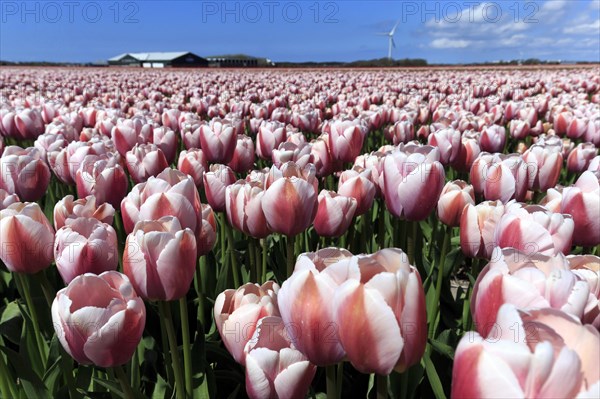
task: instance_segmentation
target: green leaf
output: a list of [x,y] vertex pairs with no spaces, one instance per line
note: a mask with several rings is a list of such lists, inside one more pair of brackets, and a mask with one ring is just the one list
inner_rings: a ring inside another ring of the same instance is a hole
[[121,398],[125,399],[125,396],[121,389],[121,388],[120,384],[114,381],[108,381],[97,377],[93,377],[94,382],[99,385],[107,389],[111,394],[115,394]]
[[22,323],[23,319],[18,305],[16,301],[11,301],[13,302],[8,303],[2,312],[0,319],[0,335],[2,335],[14,343],[18,345],[22,329]]
[[454,350],[451,346],[437,340],[433,339],[429,340],[429,341],[433,349],[437,352],[451,359],[455,358],[454,357]]
[[167,390],[168,389],[170,388],[166,381],[164,380],[160,374],[158,374],[156,384],[152,395],[152,399],[164,399],[166,398]]
[[31,362],[22,353],[18,353],[6,347],[2,346],[0,348],[6,355],[9,363],[14,368],[19,380],[19,382],[23,388],[27,397],[30,398],[50,398],[51,396],[47,390],[43,382],[38,375],[33,369]]
[[433,363],[430,358],[428,353],[426,352],[423,359],[425,365],[425,369],[429,382],[434,394],[437,399],[445,399],[446,397],[443,387],[438,374]]

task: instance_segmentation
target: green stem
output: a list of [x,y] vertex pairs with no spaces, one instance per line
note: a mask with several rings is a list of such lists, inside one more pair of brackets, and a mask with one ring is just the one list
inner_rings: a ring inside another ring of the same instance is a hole
[[430,317],[429,323],[429,337],[432,338],[434,337],[435,329],[435,320],[440,306],[440,302],[442,283],[444,276],[444,267],[449,244],[452,233],[452,228],[449,226],[447,226],[442,247],[438,264],[438,272],[436,278],[436,285],[435,298],[432,311],[429,313]]
[[336,380],[336,365],[326,366],[326,379],[327,395],[327,399],[338,399],[338,396]]
[[116,373],[117,378],[120,384],[126,399],[134,399],[134,394],[132,389],[129,383],[126,375],[123,370],[121,366],[115,366],[114,369]]
[[415,256],[415,251],[417,235],[417,222],[411,221],[407,221],[408,227],[410,227],[410,234],[407,234],[407,252],[409,263],[414,266]]
[[295,263],[295,236],[289,236],[288,235],[286,244],[287,246],[287,276],[288,278],[292,275]]
[[384,375],[377,375],[375,376],[376,380],[376,398],[379,399],[387,399],[388,397],[388,376]]
[[[164,363],[167,379],[170,382],[174,381],[174,375],[172,366],[171,353],[169,349],[169,343],[167,337],[167,332],[166,328],[165,323],[160,323],[161,333],[162,347],[164,359]],[[159,306],[159,314],[160,312],[160,304]]]
[[170,307],[170,303],[162,301],[158,302],[160,316],[165,326],[170,349],[171,359],[171,365],[172,365],[175,377],[176,395],[178,399],[181,399],[185,397],[184,379],[183,377],[179,355],[175,331],[173,324],[172,316]]
[[344,367],[344,362],[342,361],[337,364],[337,365],[336,388],[338,393],[338,397],[342,395],[343,375]]
[[38,280],[41,287],[46,300],[48,304],[49,308],[51,308],[55,297],[56,296],[55,291],[47,277],[43,270],[33,276]]
[[255,239],[249,236],[248,241],[249,263],[248,267],[249,271],[250,281],[256,281],[258,277],[257,273],[256,272],[255,262],[256,256],[256,248]]
[[64,376],[65,382],[69,390],[70,398],[74,398],[77,397],[75,380],[73,374],[73,363],[71,358],[63,348],[60,345],[59,348],[61,359],[61,374]]
[[16,278],[17,285],[20,286],[21,294],[24,298],[32,320],[36,342],[41,359],[43,364],[45,364],[48,354],[46,349],[45,342],[41,334],[37,312],[37,309],[32,299],[28,283],[26,276],[25,276],[20,273],[12,273]]
[[225,232],[227,236],[227,238],[230,256],[232,272],[234,285],[236,288],[240,286],[240,271],[237,264],[237,259],[234,248],[234,244],[235,242],[233,237],[233,233],[230,226],[225,222],[225,216],[221,215],[223,220]]
[[267,238],[265,238],[261,240],[262,252],[261,279],[260,283],[262,283],[266,282],[267,278],[267,259],[268,251],[267,242]]
[[140,382],[139,367],[140,367],[139,362],[139,355],[138,351],[140,350],[138,346],[134,352],[134,354],[130,363],[131,377],[131,386],[135,391],[139,391]]
[[378,242],[379,248],[380,250],[384,248],[385,248],[385,207],[383,203],[380,203],[379,206],[378,227]]
[[187,299],[185,296],[179,299],[180,313],[182,332],[183,350],[184,360],[185,382],[186,397],[192,398],[192,375],[191,352],[189,328],[188,312],[187,303]]
[[196,276],[198,288],[197,291],[198,297],[199,315],[200,321],[204,327],[205,323],[205,310],[206,280],[205,276],[206,268],[206,256],[201,256],[199,260],[199,266],[196,272]]

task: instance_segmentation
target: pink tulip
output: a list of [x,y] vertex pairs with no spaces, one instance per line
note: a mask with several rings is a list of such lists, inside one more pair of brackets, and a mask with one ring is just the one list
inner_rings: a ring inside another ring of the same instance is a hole
[[86,218],[94,218],[104,223],[111,225],[113,221],[115,210],[109,203],[104,203],[98,206],[95,196],[88,196],[74,201],[74,197],[72,195],[68,195],[55,204],[53,214],[54,226],[57,230],[65,226],[67,220],[72,219],[76,219],[81,217]]
[[187,151],[185,150],[179,154],[177,169],[193,178],[196,188],[200,189],[203,185],[203,175],[208,169],[208,164],[202,150],[198,149],[191,149]]
[[199,134],[201,147],[209,163],[227,163],[231,161],[236,147],[237,139],[236,131],[229,121],[216,118],[211,120],[209,124],[200,126],[200,130]]
[[403,121],[399,121],[389,128],[389,134],[392,138],[393,145],[397,145],[401,143],[407,143],[415,139],[415,133],[414,124],[409,121],[405,120]]
[[187,292],[193,279],[196,266],[197,252],[196,240],[193,231],[188,228],[183,228],[177,218],[172,216],[166,216],[157,220],[137,222],[133,231],[127,238],[123,258],[123,271],[131,281],[137,293],[146,300],[157,300],[168,301],[178,299],[184,296]]
[[47,162],[47,155],[49,152],[58,151],[63,148],[67,146],[67,141],[62,134],[45,133],[39,136],[38,136],[34,143],[34,147],[38,150],[40,154],[40,158]]
[[14,122],[17,134],[10,136],[19,140],[28,140],[35,139],[44,132],[44,122],[41,113],[36,109],[30,109],[28,108],[16,113],[14,117]]
[[512,199],[519,201],[523,201],[527,192],[529,177],[528,167],[523,161],[520,155],[516,154],[493,154],[482,153],[474,162],[470,172],[470,178],[476,193],[479,194],[483,193],[486,200],[500,200],[505,203]]
[[578,139],[583,136],[587,129],[588,125],[588,120],[580,118],[573,118],[569,123],[567,127],[566,134],[568,138],[574,139]]
[[71,185],[75,184],[76,173],[84,159],[88,155],[102,155],[112,151],[112,144],[108,142],[98,140],[88,141],[89,142],[76,141],[69,143],[67,147],[55,151],[51,151],[47,153],[48,162],[56,177],[63,183]]
[[523,155],[523,159],[529,169],[530,177],[528,187],[533,190],[540,191],[545,191],[555,186],[558,180],[562,166],[563,160],[562,154],[555,150],[542,147],[537,145],[532,145]]
[[175,131],[169,128],[165,127],[154,127],[151,140],[164,154],[168,164],[171,164],[175,159],[177,151],[178,140]]
[[82,198],[90,195],[94,195],[98,203],[102,204],[106,202],[110,203],[114,208],[118,208],[122,200],[127,194],[129,187],[129,182],[124,170],[120,163],[119,154],[111,156],[100,156],[90,155],[86,156],[76,174],[76,184],[78,196]]
[[36,201],[43,197],[46,192],[51,176],[50,171],[39,151],[34,147],[30,147],[25,149],[15,146],[6,147],[5,153],[0,158],[0,189],[3,189],[12,194],[17,194],[23,201]]
[[382,187],[387,208],[394,216],[413,221],[423,220],[429,215],[436,205],[444,185],[445,179],[444,168],[438,160],[439,156],[437,149],[426,154],[418,152],[408,153],[398,150],[387,155],[384,160]]
[[145,182],[149,177],[157,175],[169,166],[164,154],[155,144],[137,144],[125,155],[127,168],[132,179],[136,183]]
[[333,172],[334,168],[334,162],[331,155],[328,142],[329,140],[327,134],[323,134],[316,139],[311,142],[310,149],[313,156],[313,162],[315,166],[316,170],[316,176],[321,177],[327,176]]
[[138,297],[127,277],[115,271],[109,271],[97,276],[93,274],[86,274],[76,277],[69,285],[58,292],[52,306],[52,318],[57,337],[65,350],[80,364],[93,364],[100,367],[114,367],[129,362],[140,342],[145,325],[146,310],[142,299]]
[[226,187],[226,212],[229,223],[238,230],[254,238],[263,238],[269,235],[270,231],[267,225],[266,220],[262,206],[264,195],[263,185],[259,182],[246,182],[241,180]]
[[318,206],[316,180],[314,176],[314,166],[312,177],[308,180],[294,175],[286,177],[286,170],[295,170],[289,173],[301,173],[293,162],[283,165],[281,171],[275,167],[271,168],[273,178],[269,177],[268,186],[265,192],[261,204],[266,220],[268,228],[272,231],[292,237],[300,233],[311,225],[315,217]]
[[287,132],[284,124],[277,122],[264,122],[260,124],[256,138],[256,154],[261,158],[270,160],[274,149],[278,148],[280,144],[284,142],[287,136]]
[[342,162],[353,162],[355,157],[360,154],[362,147],[365,134],[363,127],[356,123],[351,121],[335,121],[329,125],[329,146],[333,159]]
[[14,203],[20,202],[20,201],[19,197],[15,194],[11,194],[4,190],[5,189],[0,189],[0,210],[7,208],[9,206]]
[[485,128],[481,131],[481,135],[479,141],[480,146],[482,151],[493,153],[502,152],[504,148],[506,139],[506,132],[504,127],[499,125],[493,125]]
[[594,157],[591,162],[590,162],[588,167],[587,170],[593,172],[600,172],[600,155],[599,155],[595,157]]
[[371,180],[372,174],[369,169],[364,169],[359,166],[354,166],[352,169],[342,172],[339,179],[338,188],[338,194],[356,199],[357,203],[355,214],[356,217],[369,211],[373,203],[376,193],[376,185]]
[[210,165],[209,171],[205,173],[203,177],[204,185],[207,201],[216,212],[224,212],[226,207],[226,188],[236,181],[235,175],[231,168],[228,166],[217,164]]
[[459,150],[459,154],[451,164],[454,169],[461,172],[469,172],[473,164],[481,152],[478,142],[476,137],[469,136],[466,134],[461,137],[461,149]]
[[254,144],[251,138],[245,135],[237,135],[237,142],[232,159],[228,164],[235,172],[241,173],[245,173],[252,169],[254,165],[255,158],[254,151]]
[[550,256],[560,253],[566,254],[570,252],[574,227],[572,216],[551,212],[539,205],[524,205],[510,201],[506,206],[504,214],[496,224],[494,239],[495,245],[502,248],[512,247],[530,254],[537,253]]
[[147,144],[152,142],[153,126],[144,122],[141,118],[123,120],[111,130],[111,137],[119,154],[123,157],[137,145]]
[[530,254],[511,248],[502,249],[497,248],[492,255],[492,259],[479,275],[475,284],[471,301],[471,310],[476,328],[485,337],[493,327],[500,306],[505,303],[510,303],[521,309],[537,309],[550,307],[561,310],[579,319],[583,316],[587,302],[590,301],[588,284],[571,271],[567,259],[561,254],[550,257],[536,253]]
[[489,259],[495,246],[494,236],[497,224],[501,218],[505,211],[505,207],[500,201],[485,201],[476,205],[469,204],[463,209],[460,221],[460,243],[462,251],[467,257]]
[[[425,350],[427,324],[426,319],[425,296],[420,277],[415,267],[410,265],[405,254],[400,249],[383,249],[372,255],[360,255],[350,260],[346,265],[348,278],[337,288],[333,301],[335,321],[340,342],[348,359],[356,369],[364,373],[390,374],[392,370],[403,372],[410,366],[419,362]],[[336,266],[330,265],[325,271]]]
[[248,353],[246,357],[246,390],[250,399],[269,398],[300,398],[305,397],[316,372],[316,367],[308,361],[301,352],[292,347],[281,318],[270,316],[259,320],[252,339],[256,344]]
[[588,300],[587,305],[584,311],[583,322],[587,324],[591,324],[599,330],[600,330],[600,257],[592,255],[574,255],[566,257],[568,258],[570,268],[573,272],[588,283],[590,290],[590,297]]
[[225,346],[229,352],[238,363],[245,364],[246,353],[245,349],[254,334],[259,320],[269,316],[279,316],[277,301],[277,296],[279,289],[279,285],[271,280],[261,285],[248,283],[235,290],[228,289],[218,295],[215,301],[214,312],[215,323]]
[[300,167],[304,167],[307,163],[314,163],[314,155],[312,152],[310,144],[304,142],[298,145],[290,141],[279,144],[281,145],[272,151],[272,161],[275,166],[279,167],[283,164],[291,161],[295,163]]
[[[574,348],[550,325],[544,324],[545,318],[534,319],[510,305],[505,305],[500,308],[496,322],[497,335],[489,337],[475,333],[469,333],[461,339],[455,354],[452,381],[452,398],[493,398],[502,397],[525,398],[573,398],[592,387],[593,382],[585,380],[590,369]],[[598,353],[598,337],[587,329],[586,344],[593,354]],[[556,315],[562,320],[552,322],[556,324],[569,323],[569,319]],[[548,308],[538,313],[561,314]],[[555,327],[558,330],[576,331],[570,327]]]
[[347,197],[328,190],[322,190],[318,197],[318,209],[313,224],[316,232],[319,236],[326,237],[338,237],[345,233],[351,224],[357,208],[357,200],[352,197]]
[[475,200],[472,186],[461,180],[448,182],[444,187],[437,204],[437,211],[440,221],[448,226],[455,227],[459,226],[463,210],[466,205],[475,205]]
[[440,155],[440,162],[444,165],[448,165],[456,160],[460,156],[461,146],[461,136],[460,131],[449,128],[445,128],[437,131],[428,136],[428,144],[437,148],[438,148]]
[[345,352],[339,340],[338,334],[340,330],[336,322],[336,315],[332,300],[337,288],[349,277],[351,253],[343,249],[326,248],[313,253],[306,253],[299,256],[292,276],[285,281],[278,293],[278,300],[280,312],[294,346],[300,351],[313,363],[320,366],[336,364],[344,358]]
[[64,282],[68,285],[76,276],[88,273],[99,274],[103,272],[117,269],[118,263],[118,253],[116,232],[111,226],[96,219],[80,217],[80,218],[67,220],[67,225],[57,230],[55,237],[54,256],[58,270]]
[[208,254],[213,248],[216,242],[217,237],[216,236],[217,229],[216,224],[216,219],[212,208],[207,204],[201,204],[201,212],[200,214],[202,219],[200,223],[199,222],[200,227],[199,231],[196,235],[196,239],[198,252],[198,257]]
[[530,125],[527,121],[519,120],[510,120],[509,129],[510,135],[515,139],[519,140],[523,140],[529,135],[530,131]]
[[580,173],[586,170],[589,166],[592,160],[596,157],[598,152],[596,146],[591,143],[580,143],[570,152],[567,158],[567,168],[569,172],[573,172]]
[[597,174],[587,171],[585,171],[579,178],[574,185],[563,189],[562,195],[561,212],[572,215],[575,224],[575,228],[573,236],[573,244],[583,246],[592,246],[600,244],[600,179]]
[[54,231],[40,207],[37,203],[25,203],[17,202],[0,211],[0,258],[10,272],[34,274],[48,267],[53,260]]

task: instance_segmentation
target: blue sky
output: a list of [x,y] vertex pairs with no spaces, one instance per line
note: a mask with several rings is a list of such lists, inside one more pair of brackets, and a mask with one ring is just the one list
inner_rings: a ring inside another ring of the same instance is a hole
[[275,61],[346,61],[386,57],[388,45],[387,38],[375,33],[389,30],[399,20],[395,38],[394,58],[425,58],[431,63],[454,63],[505,60],[524,58],[600,61],[600,0],[500,1],[313,1],[115,1],[15,1],[1,0],[0,5],[0,59],[14,61],[60,61],[83,62],[103,60],[123,52],[162,51],[191,51],[202,56],[233,53],[242,53],[270,58]]

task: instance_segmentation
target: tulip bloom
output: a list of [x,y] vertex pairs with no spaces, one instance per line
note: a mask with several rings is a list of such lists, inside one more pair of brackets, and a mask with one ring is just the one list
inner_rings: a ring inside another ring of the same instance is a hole
[[[388,209],[394,216],[412,221],[424,220],[435,207],[437,203],[445,182],[444,168],[438,160],[440,155],[436,149],[426,154],[420,152],[408,153],[398,150],[387,155],[384,160],[383,173],[383,182],[382,191],[384,192],[385,202]],[[427,147],[423,147],[420,151],[426,151]]]
[[336,315],[332,300],[338,286],[348,278],[349,265],[352,254],[344,249],[325,248],[313,253],[306,253],[299,256],[297,260],[294,272],[283,284],[278,293],[279,309],[294,346],[299,350],[313,363],[320,366],[336,364],[344,358],[345,352],[339,340],[338,334],[340,330],[336,322]]
[[245,348],[253,336],[258,323],[261,318],[269,316],[279,316],[277,301],[277,296],[280,286],[271,280],[261,285],[248,283],[235,290],[228,289],[218,295],[215,301],[214,312],[215,323],[225,346],[229,352],[238,363],[244,365],[246,354]]
[[360,125],[352,121],[335,121],[329,125],[329,146],[333,159],[342,162],[353,162],[356,157],[360,154],[363,144],[365,133]]
[[115,271],[109,271],[97,276],[93,274],[84,274],[73,279],[69,285],[58,292],[51,309],[54,328],[57,336],[65,351],[81,364],[93,364],[100,367],[113,367],[127,363],[133,355],[141,339],[145,325],[146,311],[143,301],[136,293],[127,277]]
[[357,199],[338,194],[332,191],[322,190],[318,197],[318,209],[313,224],[315,230],[319,236],[326,237],[339,237],[347,231],[357,209]]
[[183,150],[179,155],[177,166],[177,169],[186,174],[192,177],[197,188],[200,189],[203,185],[203,178],[204,174],[208,169],[208,164],[202,150],[198,149]]
[[446,128],[437,131],[428,136],[428,144],[439,149],[440,157],[440,162],[445,166],[454,162],[460,155],[460,151],[462,150],[461,141],[461,135],[460,131],[450,128]]
[[561,212],[572,215],[575,224],[575,228],[573,236],[573,245],[592,246],[600,244],[600,178],[592,172],[585,171],[579,178],[573,186],[564,188],[562,193]]
[[15,194],[11,194],[6,191],[2,189],[0,189],[0,210],[4,209],[11,205],[12,204],[20,201],[19,197]]
[[[502,397],[525,398],[575,398],[579,393],[591,395],[581,397],[596,397],[600,390],[597,373],[597,357],[600,352],[598,343],[599,339],[598,333],[585,329],[561,313],[551,309],[530,313],[520,312],[511,305],[503,305],[496,320],[496,335],[488,337],[474,333],[469,333],[462,338],[455,353],[452,382],[452,398],[493,398]],[[572,343],[575,336],[585,342],[580,345]],[[596,356],[595,366],[588,363],[592,356]],[[581,353],[588,350],[588,354]]]
[[505,203],[512,199],[519,201],[523,201],[526,195],[529,181],[529,172],[527,166],[519,154],[492,154],[482,153],[474,162],[470,172],[470,178],[476,193],[479,194],[483,193],[486,200],[499,200]]
[[57,231],[55,237],[54,255],[58,270],[64,282],[68,285],[76,276],[88,273],[99,274],[103,272],[117,269],[118,261],[117,235],[113,227],[96,219],[80,217],[80,218],[68,220],[67,225]]
[[460,223],[460,240],[462,252],[468,257],[489,259],[495,246],[494,236],[496,225],[505,211],[505,207],[500,201],[485,201],[476,205],[468,204],[462,212]]
[[447,183],[443,189],[437,204],[437,211],[440,221],[448,226],[455,227],[459,226],[463,210],[466,205],[475,205],[475,200],[472,186],[461,180],[456,180]]
[[12,194],[17,194],[23,201],[37,201],[45,194],[50,180],[50,171],[46,163],[38,149],[33,147],[25,149],[15,146],[6,147],[5,153],[0,158],[0,188],[5,190]]
[[486,127],[482,130],[480,135],[479,142],[481,150],[487,152],[491,153],[495,153],[502,152],[504,148],[506,139],[506,131],[504,127],[499,125],[494,125]]
[[119,154],[107,158],[106,156],[100,157],[92,155],[86,156],[76,174],[75,178],[78,196],[82,198],[90,195],[94,195],[98,203],[102,204],[106,202],[110,203],[114,207],[118,207],[123,199],[127,194],[129,186],[129,182],[124,169],[120,163]]
[[252,169],[254,165],[255,158],[254,149],[254,144],[251,138],[245,135],[238,135],[235,149],[233,155],[232,159],[228,163],[232,170],[239,173],[245,173]]
[[[263,197],[261,205],[266,219],[267,225],[271,231],[286,235],[289,237],[295,236],[310,226],[314,220],[318,207],[317,194],[317,190],[315,186],[316,180],[312,175],[314,182],[310,182],[300,177],[295,176],[287,177],[283,174],[288,167],[284,164],[281,171],[270,174],[274,176],[281,174],[270,181]],[[271,171],[275,170],[274,166]],[[312,169],[314,174],[314,166]]]
[[[347,273],[348,277],[336,290],[333,302],[335,321],[340,342],[348,359],[356,369],[364,373],[375,373],[387,376],[393,370],[401,372],[419,361],[425,351],[427,331],[425,296],[420,277],[415,267],[410,265],[405,254],[400,249],[383,249],[372,255],[360,255],[350,260]],[[335,266],[330,265],[326,270]]]
[[0,211],[0,258],[4,263],[9,271],[30,274],[34,274],[49,266],[53,260],[54,230],[41,209],[37,203],[25,203],[17,202]]
[[532,145],[523,155],[523,159],[529,170],[530,175],[528,187],[532,190],[541,191],[545,191],[555,186],[558,181],[563,161],[562,154],[558,151],[536,145]]
[[210,165],[209,171],[204,174],[203,178],[206,197],[209,204],[210,204],[214,211],[219,212],[225,211],[226,207],[226,188],[237,180],[232,169],[228,166],[217,164]]
[[84,159],[88,155],[102,155],[112,151],[111,144],[100,140],[95,140],[86,142],[76,141],[69,143],[67,147],[54,151],[49,151],[47,154],[48,162],[56,177],[63,183],[72,185],[75,184],[76,173]]
[[258,129],[256,140],[256,155],[263,159],[271,159],[273,149],[278,148],[280,144],[284,142],[287,136],[287,132],[285,126],[285,124],[277,122],[263,122]]
[[572,216],[550,212],[544,207],[536,205],[525,206],[511,201],[506,207],[505,212],[496,225],[494,236],[494,244],[502,248],[512,247],[528,253],[537,253],[550,256],[560,252],[567,255],[570,251],[574,227]]
[[237,141],[237,137],[235,129],[227,120],[222,120],[217,118],[211,120],[209,124],[201,125],[199,135],[201,147],[209,163],[229,163],[233,157]]
[[136,144],[131,150],[126,153],[126,162],[129,173],[135,183],[139,183],[147,181],[149,177],[157,175],[169,166],[164,154],[155,144]]
[[598,152],[596,146],[591,143],[580,143],[570,152],[567,158],[567,169],[569,172],[580,173],[586,170],[589,166],[591,162],[596,156]]
[[166,169],[155,178],[151,177],[146,183],[137,184],[121,203],[121,209],[125,231],[131,234],[136,223],[143,220],[156,220],[164,216],[174,216],[178,218],[183,228],[189,228],[199,234],[201,223],[201,206],[198,192],[191,178],[176,170]]
[[591,255],[578,255],[576,256],[568,256],[567,259],[569,262],[570,269],[577,275],[588,283],[590,290],[590,298],[584,311],[583,322],[587,324],[591,324],[595,327],[600,330],[600,257]]
[[288,141],[287,142],[281,143],[280,146],[272,151],[272,160],[274,165],[278,167],[287,162],[294,161],[299,167],[303,167],[310,163],[314,163],[314,156],[311,150],[311,145],[305,142],[298,144]]
[[280,317],[269,316],[259,320],[252,339],[256,343],[246,356],[246,390],[250,399],[275,398],[301,398],[305,397],[316,372],[316,366],[311,364],[301,352],[292,347]]
[[111,225],[113,221],[115,210],[109,203],[104,203],[98,206],[94,196],[90,196],[83,198],[74,201],[74,197],[72,195],[68,195],[56,203],[53,213],[54,226],[57,230],[64,226],[69,219],[76,219],[80,217],[89,218],[94,218],[104,223]]
[[243,232],[247,235],[257,238],[263,238],[269,235],[270,233],[262,207],[262,203],[265,193],[260,182],[246,182],[241,180],[226,187],[226,212],[229,223],[238,230]]
[[193,279],[196,265],[197,253],[196,241],[193,231],[188,228],[183,229],[178,219],[172,216],[166,216],[157,220],[151,221],[141,221],[136,224],[132,233],[128,236],[123,256],[123,271],[128,276],[137,292],[143,299],[168,301],[178,299],[184,296],[187,292]]
[[491,262],[481,271],[474,286],[471,304],[471,310],[477,330],[485,337],[494,326],[494,322],[500,306],[505,303],[510,303],[521,309],[537,309],[551,307],[568,313],[579,319],[583,317],[585,307],[589,300],[589,287],[586,281],[582,280],[570,270],[568,260],[561,254],[550,257],[539,254],[528,254],[512,248],[502,249],[498,248],[494,251]]
[[355,214],[357,216],[364,214],[371,208],[376,194],[376,184],[371,180],[372,174],[369,169],[364,169],[359,166],[354,166],[354,167],[341,173],[338,184],[338,194],[356,199],[357,203]]

